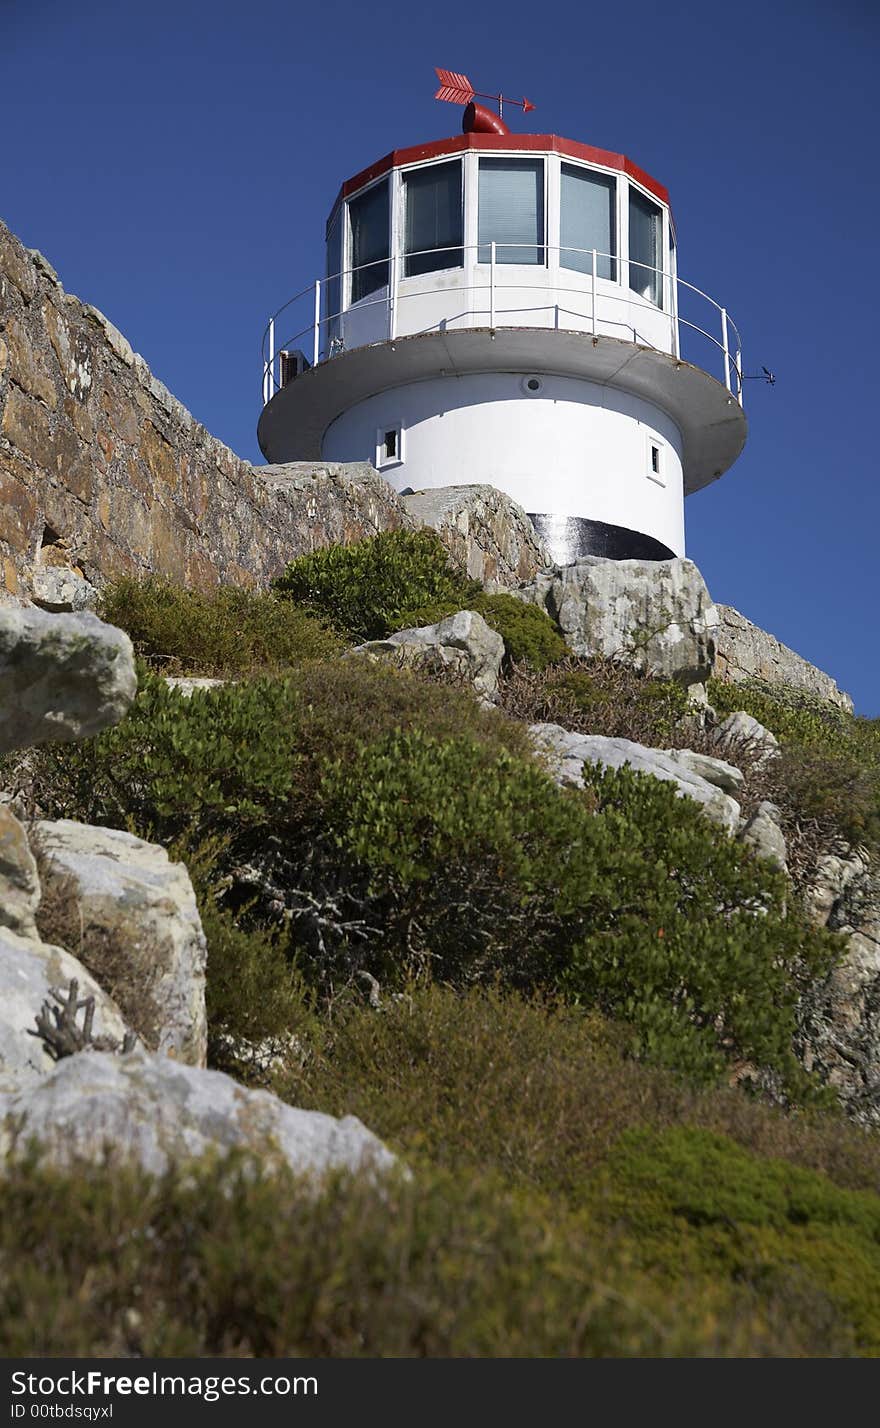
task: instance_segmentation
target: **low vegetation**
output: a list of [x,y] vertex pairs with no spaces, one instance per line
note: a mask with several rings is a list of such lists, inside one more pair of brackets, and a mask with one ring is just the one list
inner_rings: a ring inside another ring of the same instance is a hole
[[[32,812],[120,826],[163,843],[190,865],[207,938],[210,1064],[307,1108],[361,1117],[413,1171],[381,1189],[339,1178],[322,1191],[235,1161],[151,1179],[112,1166],[56,1175],[31,1158],[0,1183],[0,1350],[7,1355],[689,1355],[833,1356],[880,1354],[880,1140],[849,1125],[794,1058],[803,1004],[840,957],[840,941],[805,924],[786,879],[719,832],[667,785],[630,772],[585,771],[585,789],[559,791],[531,750],[525,725],[541,720],[663,747],[712,746],[681,688],[608,662],[573,659],[544,611],[482,590],[454,569],[434,532],[396,532],[294,561],[269,596],[227,591],[197,597],[154,583],[121,582],[104,595],[104,614],[130,631],[141,656],[139,696],[124,723],[83,745],[46,747],[6,766]],[[766,796],[781,804],[797,871],[823,838],[877,838],[878,726],[756,686],[712,686],[715,709],[746,708],[781,737],[783,758],[747,768],[749,806]],[[346,645],[474,607],[506,640],[499,709],[482,710],[467,689],[345,655]],[[185,671],[236,681],[186,698],[160,676]],[[67,946],[79,936],[63,897],[39,914]]]

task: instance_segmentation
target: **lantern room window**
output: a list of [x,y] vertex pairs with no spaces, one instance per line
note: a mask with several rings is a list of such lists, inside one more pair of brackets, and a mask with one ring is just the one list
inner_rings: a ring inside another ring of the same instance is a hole
[[350,201],[348,206],[351,240],[351,303],[355,302],[388,285],[389,253],[389,180],[384,179]]
[[560,220],[560,266],[587,274],[592,273],[592,249],[597,251],[597,277],[616,281],[616,235],[615,212],[616,185],[614,178],[577,166],[563,163],[561,167]]
[[412,170],[404,174],[405,206],[405,275],[409,276],[463,266],[463,222],[462,167],[460,160]]
[[332,341],[338,335],[340,327],[341,299],[341,274],[343,266],[342,241],[342,210],[338,208],[327,229],[326,266],[326,279],[324,287],[324,318],[325,324],[324,335],[327,342]]
[[660,208],[631,186],[629,192],[629,285],[632,290],[656,305],[662,307],[663,280],[662,275],[662,214]]
[[481,158],[479,164],[479,205],[478,224],[479,262],[489,263],[491,255],[490,242],[496,242],[496,262],[510,264],[543,264],[545,260],[544,237],[545,224],[544,207],[544,165],[542,160],[532,160],[497,158]]

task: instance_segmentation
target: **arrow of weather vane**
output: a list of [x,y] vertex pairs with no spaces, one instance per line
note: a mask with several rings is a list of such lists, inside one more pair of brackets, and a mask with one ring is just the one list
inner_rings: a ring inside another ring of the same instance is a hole
[[500,94],[489,94],[475,90],[467,77],[463,74],[436,67],[435,72],[441,87],[435,93],[435,99],[447,102],[467,105],[476,97],[491,99],[499,104],[499,117],[503,117],[503,106],[506,102],[522,109],[524,113],[534,110],[535,106],[524,97],[520,100],[513,100]]

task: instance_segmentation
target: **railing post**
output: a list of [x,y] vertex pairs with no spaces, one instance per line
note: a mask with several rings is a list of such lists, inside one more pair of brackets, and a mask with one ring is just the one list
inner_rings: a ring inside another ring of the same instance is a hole
[[391,342],[396,334],[396,317],[398,278],[397,255],[392,254],[390,258],[390,278],[388,292],[388,338]]
[[728,330],[727,313],[726,308],[721,308],[722,345],[724,357],[725,383],[728,391],[731,391],[730,360]]
[[496,255],[496,242],[493,240],[490,247],[490,330],[495,331],[495,277]]
[[597,251],[594,247],[592,251],[592,279],[591,283],[592,299],[592,330],[593,336],[597,336]]
[[316,280],[314,294],[314,318],[313,341],[313,366],[318,365],[320,357],[320,318],[321,284],[320,280]]
[[743,391],[742,374],[742,356],[741,349],[737,349],[735,362],[737,389],[737,399],[742,407],[742,395]]
[[269,323],[269,354],[265,384],[267,393],[266,397],[266,401],[270,400],[274,394],[275,388],[274,369],[275,351],[275,320],[273,316]]

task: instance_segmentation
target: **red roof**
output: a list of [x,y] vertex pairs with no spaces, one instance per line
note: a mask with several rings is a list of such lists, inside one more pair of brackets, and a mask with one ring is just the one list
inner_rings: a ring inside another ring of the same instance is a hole
[[667,205],[669,201],[668,189],[623,155],[553,135],[463,133],[452,137],[392,151],[355,175],[343,184],[333,208],[342,200],[394,168],[471,150],[494,152],[550,152],[625,173]]

